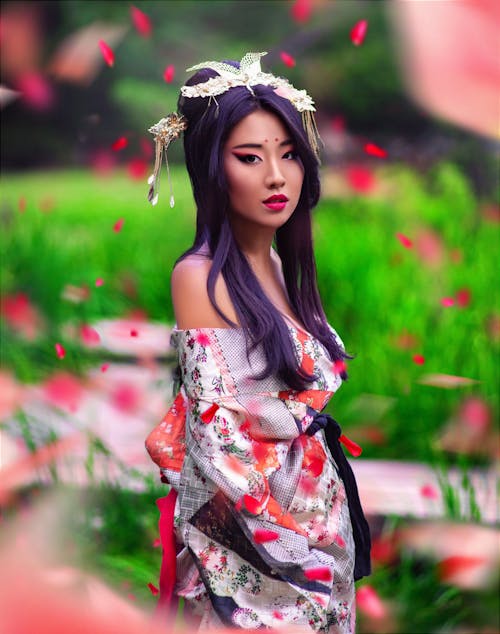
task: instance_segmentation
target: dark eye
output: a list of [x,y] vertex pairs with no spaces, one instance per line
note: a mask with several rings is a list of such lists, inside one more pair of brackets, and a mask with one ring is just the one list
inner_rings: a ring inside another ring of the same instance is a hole
[[243,163],[250,164],[254,164],[261,160],[258,156],[250,154],[246,154],[248,155],[234,155]]
[[298,158],[298,155],[296,151],[292,150],[290,150],[284,154],[283,158],[289,157],[289,160],[293,160]]

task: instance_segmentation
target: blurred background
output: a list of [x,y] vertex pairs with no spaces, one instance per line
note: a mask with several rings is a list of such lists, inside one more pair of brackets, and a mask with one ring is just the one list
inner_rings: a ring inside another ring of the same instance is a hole
[[[0,577],[3,587],[0,623],[7,632],[57,632],[79,622],[85,631],[110,631],[109,614],[120,631],[146,632],[156,600],[161,554],[155,500],[169,492],[143,448],[146,435],[159,423],[173,400],[169,335],[174,322],[169,280],[174,260],[193,242],[195,210],[180,141],[168,149],[176,206],[171,210],[165,170],[158,205],[152,208],[146,200],[154,147],[148,128],[174,109],[188,67],[205,60],[240,59],[248,51],[267,51],[262,70],[284,76],[315,99],[318,125],[323,141],[322,199],[314,213],[314,232],[320,290],[327,315],[355,359],[348,363],[349,379],[328,406],[349,436],[363,446],[362,457],[351,460],[373,533],[373,575],[358,584],[358,632],[490,634],[499,631],[499,547],[498,514],[500,299],[499,295],[500,7],[496,0],[402,1],[333,0],[247,1],[62,1],[2,2],[0,21],[1,190],[0,199],[1,246],[0,491]],[[35,582],[45,598],[34,603],[32,588]],[[159,631],[171,631],[171,623],[158,622]],[[181,604],[176,623],[184,623]]]

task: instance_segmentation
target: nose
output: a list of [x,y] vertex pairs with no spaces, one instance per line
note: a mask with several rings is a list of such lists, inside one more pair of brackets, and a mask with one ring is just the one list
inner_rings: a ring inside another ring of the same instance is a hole
[[267,188],[272,189],[278,189],[284,186],[286,181],[282,171],[280,170],[279,161],[270,161],[268,171],[265,178],[265,184]]

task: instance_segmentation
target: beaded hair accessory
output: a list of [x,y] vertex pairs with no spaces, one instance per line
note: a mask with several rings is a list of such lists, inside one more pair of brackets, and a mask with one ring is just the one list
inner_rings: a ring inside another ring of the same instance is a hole
[[[261,85],[273,86],[277,95],[289,100],[302,115],[302,121],[311,147],[319,160],[319,143],[320,139],[313,113],[315,112],[314,102],[305,90],[298,90],[284,78],[262,72],[259,59],[268,52],[251,52],[244,55],[238,68],[223,62],[207,61],[188,68],[187,72],[209,68],[217,72],[218,76],[201,83],[189,86],[185,85],[181,87],[181,95],[186,98],[200,97],[204,98],[209,97],[209,106],[212,98],[218,106],[216,97],[233,87],[244,86],[253,94],[252,86]],[[166,151],[170,142],[178,137],[187,126],[184,116],[172,113],[150,128],[149,132],[155,135],[156,149],[156,157],[154,171],[148,180],[150,187],[148,199],[153,205],[157,204],[159,187],[158,177],[161,166],[162,154],[164,149],[169,181],[170,176]],[[170,206],[175,206],[170,182],[171,197]]]

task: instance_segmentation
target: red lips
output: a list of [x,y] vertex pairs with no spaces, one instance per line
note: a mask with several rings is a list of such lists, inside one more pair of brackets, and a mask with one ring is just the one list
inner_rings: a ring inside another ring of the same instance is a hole
[[286,201],[290,200],[283,194],[278,194],[280,195],[274,195],[263,201],[265,203],[288,202]]

